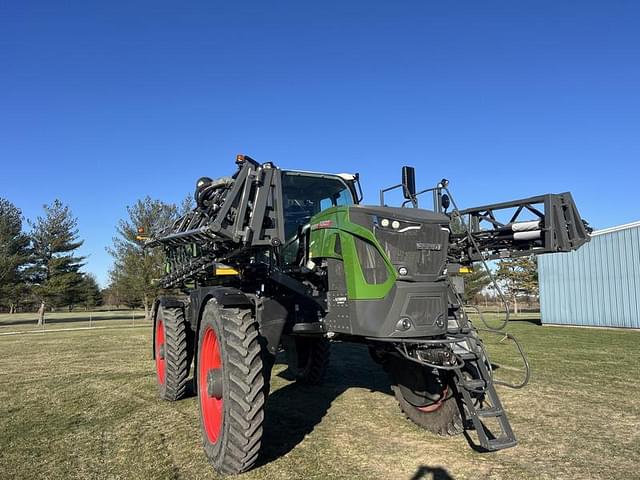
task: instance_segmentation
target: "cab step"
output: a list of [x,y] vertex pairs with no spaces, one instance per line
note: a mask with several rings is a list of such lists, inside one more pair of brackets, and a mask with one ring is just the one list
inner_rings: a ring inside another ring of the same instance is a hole
[[323,323],[319,322],[303,322],[295,324],[292,328],[292,332],[296,334],[307,334],[311,335],[322,334],[326,332],[325,328]]
[[[474,350],[461,353],[456,353],[458,357],[464,360],[465,364],[471,367],[463,372],[463,367],[461,366],[455,370],[454,380],[464,406],[476,432],[480,446],[484,451],[495,451],[516,446],[517,440],[494,386],[491,374],[484,360],[485,356],[481,345],[476,344]],[[481,419],[495,419],[492,425],[497,424],[499,431],[493,432],[483,423]],[[477,378],[467,378],[469,370],[477,373]],[[476,405],[480,400],[480,406]]]

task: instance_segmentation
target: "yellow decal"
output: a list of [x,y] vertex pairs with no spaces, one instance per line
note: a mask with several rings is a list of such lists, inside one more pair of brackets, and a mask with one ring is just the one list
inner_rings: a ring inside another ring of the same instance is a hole
[[236,269],[229,267],[216,267],[215,272],[216,275],[239,275],[239,273]]

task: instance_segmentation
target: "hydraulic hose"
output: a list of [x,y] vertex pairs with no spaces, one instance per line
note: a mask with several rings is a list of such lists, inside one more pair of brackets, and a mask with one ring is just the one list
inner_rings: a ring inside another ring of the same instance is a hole
[[[521,382],[515,384],[499,380],[493,380],[494,384],[505,386],[510,388],[519,389],[527,385],[530,379],[531,370],[527,355],[516,337],[505,331],[510,319],[510,313],[507,301],[495,277],[489,267],[477,243],[463,217],[451,193],[448,188],[443,186],[442,188],[447,194],[454,208],[453,213],[459,218],[469,240],[478,254],[480,255],[482,264],[489,277],[494,288],[500,298],[505,310],[505,317],[498,327],[493,327],[488,324],[482,312],[477,306],[465,305],[457,291],[456,296],[463,307],[463,312],[465,307],[474,309],[478,314],[480,319],[486,328],[478,329],[489,333],[503,335],[514,342],[523,361],[524,367],[524,377]],[[491,375],[493,378],[493,372],[487,350],[483,348],[488,363],[490,368]]]
[[449,197],[454,208],[453,213],[457,215],[468,237],[474,248],[481,257],[481,262],[490,279],[493,286],[500,298],[505,310],[505,317],[498,327],[492,327],[487,324],[481,313],[480,315],[481,320],[488,330],[493,330],[497,332],[502,332],[506,327],[510,319],[510,313],[507,301],[495,277],[489,268],[475,239],[472,235],[468,226],[464,220],[452,195],[448,188],[443,187]]

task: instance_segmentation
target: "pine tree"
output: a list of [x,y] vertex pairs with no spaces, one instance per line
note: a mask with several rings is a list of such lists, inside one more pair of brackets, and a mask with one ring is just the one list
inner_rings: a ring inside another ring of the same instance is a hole
[[97,306],[102,304],[102,293],[95,277],[93,274],[84,274],[82,279],[81,288],[82,301],[87,311]]
[[56,199],[51,205],[44,205],[45,217],[38,217],[32,227],[33,257],[33,265],[30,270],[32,282],[35,286],[34,291],[40,301],[38,324],[42,324],[47,306],[56,307],[66,305],[71,306],[81,300],[83,275],[79,270],[85,257],[75,256],[74,252],[83,244],[78,235],[77,220],[72,214],[68,206],[64,205],[60,200]]
[[149,318],[152,302],[159,292],[159,288],[155,285],[154,281],[162,276],[164,271],[164,253],[159,249],[143,249],[143,241],[139,239],[139,229],[143,230],[146,235],[151,235],[174,222],[177,217],[177,209],[175,205],[168,204],[147,197],[136,202],[133,206],[127,207],[128,219],[121,220],[117,227],[118,236],[113,238],[113,245],[106,250],[114,257],[114,264],[110,274],[110,288],[123,303],[131,306],[140,305],[144,306],[146,318]]
[[[483,265],[481,262],[476,262],[473,266],[473,272],[463,275],[464,283],[464,301],[468,304],[473,302],[478,294],[487,286],[491,283],[490,278]],[[465,228],[459,216],[454,216],[451,220],[450,226],[453,233],[460,234],[466,232]]]
[[25,279],[25,266],[29,260],[29,237],[22,230],[22,215],[20,209],[4,198],[0,198],[0,305],[8,308],[10,313],[14,313],[18,302],[28,289]]
[[530,296],[538,296],[538,279],[537,264],[534,257],[519,257],[519,258],[499,260],[496,276],[500,282],[505,294],[512,300],[514,307],[514,313],[518,315],[518,298],[523,295]]
[[465,303],[473,303],[477,295],[491,282],[488,274],[481,263],[476,263],[472,272],[464,275],[464,297]]

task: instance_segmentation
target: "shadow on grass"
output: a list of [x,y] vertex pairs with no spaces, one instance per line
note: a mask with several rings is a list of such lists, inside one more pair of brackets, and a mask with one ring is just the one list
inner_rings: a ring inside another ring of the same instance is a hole
[[[292,383],[272,392],[267,399],[261,454],[257,466],[264,465],[285,455],[295,448],[320,422],[327,412],[333,401],[349,388],[358,387],[392,395],[388,378],[382,368],[371,360],[365,347],[357,345],[334,343],[331,350],[331,361],[324,384],[320,386],[308,386]],[[279,376],[289,379],[286,369]],[[283,357],[278,357],[275,363],[285,363]],[[331,365],[338,365],[334,369]]]
[[526,317],[522,318],[514,317],[510,317],[510,318],[509,322],[520,323],[524,322],[529,323],[540,326],[542,325],[541,320],[538,316],[538,318],[534,317]]
[[447,470],[441,467],[432,467],[424,465],[417,470],[410,480],[454,480],[454,477],[451,476]]
[[[303,441],[323,419],[334,400],[350,388],[364,388],[370,391],[393,395],[390,386],[390,381],[385,371],[369,357],[366,346],[346,343],[333,343],[331,350],[331,361],[324,384],[319,386],[308,386],[292,382],[271,393],[267,399],[261,451],[256,467],[265,465],[287,454]],[[422,465],[410,480],[435,479],[445,480],[454,478],[442,467],[431,467]],[[471,422],[467,419],[464,435],[470,447],[477,452],[486,452],[474,440],[470,434],[473,429]],[[293,380],[286,368],[277,375],[282,378]],[[280,354],[276,360],[276,364],[286,364],[284,355]],[[488,437],[492,438],[491,432],[487,432]],[[494,364],[493,368],[497,370],[499,366]]]

